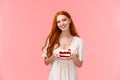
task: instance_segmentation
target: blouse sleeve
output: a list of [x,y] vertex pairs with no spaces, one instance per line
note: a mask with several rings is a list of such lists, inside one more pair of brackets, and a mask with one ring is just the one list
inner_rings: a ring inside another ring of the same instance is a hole
[[80,39],[79,42],[78,55],[79,60],[82,61],[83,61],[83,41],[84,40]]
[[42,53],[42,57],[45,57],[43,58],[47,57],[47,49],[49,42],[48,40],[47,43],[45,47],[43,49]]

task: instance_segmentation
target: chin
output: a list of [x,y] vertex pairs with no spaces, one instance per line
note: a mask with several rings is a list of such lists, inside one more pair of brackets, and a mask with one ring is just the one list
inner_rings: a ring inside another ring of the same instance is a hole
[[63,29],[65,30],[61,30],[64,31],[69,31],[69,29]]

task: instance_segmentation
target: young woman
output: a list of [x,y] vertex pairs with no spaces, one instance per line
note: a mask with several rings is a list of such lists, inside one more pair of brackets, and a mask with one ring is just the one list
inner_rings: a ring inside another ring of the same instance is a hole
[[79,36],[77,33],[71,17],[69,13],[65,11],[59,11],[61,12],[57,12],[54,18],[51,32],[48,36],[46,40],[46,42],[44,46],[43,47],[43,54],[42,54],[44,58],[44,63],[47,65],[51,64],[51,67],[49,76],[49,80],[78,80],[78,78],[76,66],[80,68],[82,66],[83,60],[83,41]]

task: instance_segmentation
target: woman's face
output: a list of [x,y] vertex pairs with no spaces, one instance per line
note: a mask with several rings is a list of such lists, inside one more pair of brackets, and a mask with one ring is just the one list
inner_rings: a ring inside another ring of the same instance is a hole
[[57,26],[58,26],[60,30],[65,31],[69,30],[69,26],[71,22],[71,18],[70,20],[67,16],[63,15],[58,15],[57,18]]

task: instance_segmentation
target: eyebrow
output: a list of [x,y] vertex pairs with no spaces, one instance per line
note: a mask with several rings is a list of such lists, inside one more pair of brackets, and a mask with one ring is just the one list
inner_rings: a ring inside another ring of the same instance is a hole
[[[63,18],[62,20],[66,19],[67,18]],[[57,20],[57,22],[59,21],[61,20]]]

